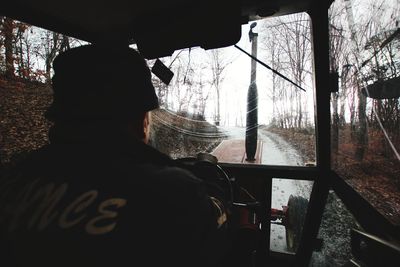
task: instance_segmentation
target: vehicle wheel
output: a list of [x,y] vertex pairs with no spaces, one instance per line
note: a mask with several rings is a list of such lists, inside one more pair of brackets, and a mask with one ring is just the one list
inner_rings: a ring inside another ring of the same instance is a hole
[[285,230],[286,228],[286,235],[287,249],[292,252],[296,252],[297,248],[299,244],[304,222],[308,204],[308,200],[300,196],[296,196],[290,195],[287,206],[288,206],[286,217]]

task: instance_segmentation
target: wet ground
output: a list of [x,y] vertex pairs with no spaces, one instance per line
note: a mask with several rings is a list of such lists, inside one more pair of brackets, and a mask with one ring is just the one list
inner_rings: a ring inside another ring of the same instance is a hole
[[[262,163],[269,165],[303,166],[304,163],[301,157],[294,148],[279,136],[270,132],[261,130],[259,133],[259,137],[263,142],[263,158]],[[299,196],[309,199],[312,187],[312,182],[310,181],[289,180],[289,179],[274,178],[272,182],[272,198],[271,207],[277,209],[282,209],[282,207],[287,205],[290,195]],[[287,252],[286,238],[286,234],[284,226],[273,224],[271,226],[271,237],[270,244],[271,250],[283,252]]]

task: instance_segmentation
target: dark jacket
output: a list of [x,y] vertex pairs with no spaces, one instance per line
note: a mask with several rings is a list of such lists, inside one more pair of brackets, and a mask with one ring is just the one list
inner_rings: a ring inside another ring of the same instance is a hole
[[111,128],[92,127],[78,132],[68,131],[63,134],[57,129],[52,132],[52,143],[38,150],[15,168],[7,172],[0,182],[0,221],[2,240],[12,260],[20,266],[212,266],[222,241],[217,230],[216,213],[202,181],[183,169],[175,167],[174,161],[144,143],[113,133]]

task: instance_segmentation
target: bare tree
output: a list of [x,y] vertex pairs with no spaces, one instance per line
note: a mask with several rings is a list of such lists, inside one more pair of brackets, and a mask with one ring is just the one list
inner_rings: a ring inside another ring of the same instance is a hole
[[193,97],[193,81],[194,79],[193,74],[195,73],[194,70],[190,64],[190,56],[186,62],[183,58],[179,59],[178,63],[174,69],[175,77],[172,86],[176,101],[177,106],[176,111],[183,114],[188,114],[189,110],[190,103]]
[[[368,144],[367,126],[366,113],[366,96],[361,93],[361,88],[359,79],[357,79],[355,84],[357,89],[358,103],[358,120],[357,143],[356,157],[359,161],[363,159],[366,148]],[[357,75],[359,73],[360,65],[358,59],[361,50],[356,27],[354,19],[352,4],[350,0],[344,0],[345,5],[347,14],[347,20],[351,35],[353,59],[355,59],[357,71]]]
[[56,56],[61,52],[69,48],[70,46],[70,42],[68,37],[58,33],[44,30],[40,32],[41,36],[41,41],[36,47],[36,53],[45,61],[45,65],[46,81],[51,83],[51,78],[52,64]]
[[215,88],[216,98],[215,124],[219,126],[221,118],[220,110],[221,102],[220,98],[221,92],[221,86],[224,79],[224,74],[223,76],[224,71],[226,68],[230,63],[224,55],[221,49],[216,49],[209,51],[210,62],[209,63],[211,67],[212,74],[212,78],[211,82],[213,87]]
[[[281,56],[282,52],[275,37],[271,34],[271,30],[269,30],[270,25],[264,25],[265,36],[262,41],[262,48],[266,51],[266,55],[268,61],[271,62],[271,66],[274,70],[281,71],[282,64],[281,63]],[[280,77],[274,72],[272,72],[272,95],[269,96],[272,102],[272,117],[271,124],[274,126],[279,126],[280,121],[279,117],[281,111],[278,106],[278,102],[281,97],[279,94],[282,94],[282,87]]]
[[206,66],[200,66],[197,70],[197,74],[198,74],[196,78],[195,89],[196,99],[194,105],[197,112],[197,117],[205,120],[205,112],[207,104],[210,94],[210,90],[206,87],[205,78],[203,74],[205,69],[206,69]]
[[[378,24],[374,27],[378,33],[370,38],[365,47],[369,51],[372,56],[363,62],[363,66],[368,66],[370,75],[363,78],[365,79],[372,80],[374,83],[381,84],[389,82],[398,78],[398,61],[400,59],[395,56],[400,49],[400,37],[395,33],[399,30],[386,30],[389,26]],[[389,158],[392,154],[391,143],[391,139],[398,140],[400,135],[397,130],[400,128],[399,119],[400,115],[399,110],[399,103],[398,98],[391,98],[389,93],[385,96],[382,92],[382,99],[373,98],[370,117],[372,127],[379,131],[382,130],[387,137],[381,139],[384,150],[384,155]],[[386,46],[381,45],[386,43]]]
[[[153,83],[156,89],[159,100],[159,106],[168,109],[169,107],[169,98],[170,90],[171,86],[168,85],[163,82],[159,79],[155,78],[153,78]],[[171,57],[168,64],[168,68],[171,69],[175,68],[174,63],[180,64],[182,62],[180,62],[183,57],[183,52],[187,50],[184,49],[179,51],[172,56]],[[166,64],[166,60],[164,59],[158,59],[164,64]],[[154,64],[155,61],[150,61],[151,63],[149,64]]]
[[14,21],[10,18],[6,17],[2,17],[2,30],[4,37],[5,59],[5,71],[6,77],[10,78],[14,78],[15,77],[14,56],[13,45],[15,36],[14,35],[14,31],[15,25]]
[[29,29],[31,26],[27,24],[21,22],[17,22],[15,27],[16,29],[14,50],[15,52],[15,60],[17,64],[18,68],[18,75],[25,79],[30,79],[31,73],[31,62],[30,58],[31,54],[31,45],[28,39]]
[[[390,132],[387,120],[384,116],[386,108],[391,111],[397,109],[397,103],[391,100],[377,100],[367,101],[367,96],[369,96],[368,88],[371,83],[382,81],[397,75],[396,64],[394,58],[395,53],[393,49],[395,42],[391,43],[394,38],[389,38],[390,34],[388,29],[398,28],[398,16],[399,10],[395,10],[391,8],[386,1],[371,1],[370,3],[364,4],[363,8],[368,15],[363,19],[359,19],[359,23],[355,24],[351,0],[344,0],[347,13],[346,17],[350,31],[350,37],[352,50],[351,61],[354,63],[357,79],[355,83],[357,93],[358,115],[357,142],[356,159],[362,160],[368,147],[368,117],[370,120],[370,126],[376,127],[384,134],[385,145],[389,145],[394,153],[400,158],[390,138]],[[368,59],[364,56],[369,54]]]
[[[309,19],[306,14],[300,13],[280,18],[276,18],[269,21],[264,28],[269,32],[267,42],[264,43],[274,65],[274,68],[279,70],[298,85],[303,86],[310,77],[311,73],[311,49]],[[277,113],[274,117],[279,118],[281,127],[295,127],[299,128],[304,126],[306,122],[303,116],[306,109],[306,100],[298,89],[291,84],[281,83],[278,90],[277,76],[273,75],[273,91],[272,93],[273,103],[280,103],[281,108],[274,106],[273,110]]]
[[[340,7],[330,9],[329,17],[330,55],[330,70],[331,76],[339,78],[339,71],[342,71],[341,80],[341,85],[339,90],[339,84],[337,84],[339,91],[331,93],[332,116],[331,121],[331,146],[334,158],[339,149],[339,126],[341,118],[344,119],[344,99],[343,97],[346,93],[346,85],[345,81],[348,71],[348,69],[344,62],[345,62],[347,56],[345,51],[346,39],[344,33],[345,29],[341,22],[341,19],[345,13],[345,8]],[[338,105],[339,105],[339,96],[341,96],[342,104],[340,112],[343,113],[339,115]]]

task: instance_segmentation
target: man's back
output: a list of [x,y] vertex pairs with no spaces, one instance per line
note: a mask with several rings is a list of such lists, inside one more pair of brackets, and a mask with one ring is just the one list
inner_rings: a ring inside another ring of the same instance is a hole
[[146,266],[212,266],[218,253],[218,240],[222,240],[217,223],[219,205],[214,206],[212,198],[208,196],[203,182],[182,169],[177,168],[171,159],[147,145],[150,135],[150,111],[159,107],[158,100],[151,78],[151,73],[145,61],[138,52],[126,46],[86,45],[68,50],[57,56],[53,65],[55,74],[52,78],[54,100],[44,116],[54,123],[49,133],[50,145],[41,149],[4,175],[0,182],[0,246],[10,247],[13,254],[10,258],[20,266],[121,266],[138,264]]
[[104,145],[100,143],[86,144],[55,144],[44,147],[2,178],[0,190],[3,199],[0,206],[2,234],[6,234],[9,243],[13,249],[13,258],[22,266],[121,266],[136,263],[146,266],[165,264],[177,266],[205,266],[211,247],[209,241],[217,231],[214,210],[202,182],[184,170],[173,167],[173,162],[167,157],[139,141],[128,144],[117,143]]

